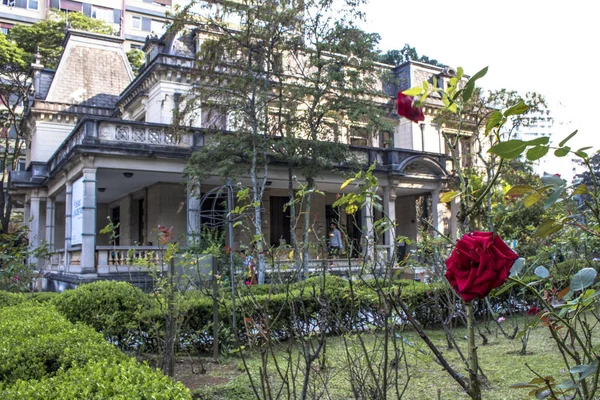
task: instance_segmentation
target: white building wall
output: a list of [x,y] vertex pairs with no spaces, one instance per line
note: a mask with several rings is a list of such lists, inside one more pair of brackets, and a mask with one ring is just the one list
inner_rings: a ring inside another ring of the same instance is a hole
[[169,124],[172,122],[173,115],[173,111],[175,107],[175,93],[180,93],[185,96],[190,90],[190,85],[181,83],[166,81],[160,81],[150,89],[146,109],[146,122]]
[[27,166],[31,162],[47,162],[49,159],[63,142],[75,126],[74,124],[55,123],[45,122],[37,122],[36,127],[31,138],[31,145],[27,152]]
[[396,127],[394,134],[394,144],[396,148],[413,149],[414,140],[413,137],[413,131],[419,128],[411,121],[402,118]]

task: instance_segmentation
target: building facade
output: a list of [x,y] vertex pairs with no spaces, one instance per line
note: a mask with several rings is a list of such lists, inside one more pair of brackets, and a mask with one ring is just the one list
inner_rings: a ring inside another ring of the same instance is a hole
[[29,25],[49,17],[51,10],[59,10],[65,12],[80,12],[89,17],[103,21],[113,28],[114,33],[125,39],[126,50],[133,48],[141,49],[147,36],[151,34],[161,36],[165,31],[168,20],[167,14],[174,11],[176,6],[183,6],[189,2],[182,0],[89,0],[85,1],[67,0],[1,0],[0,7],[0,27],[3,33],[7,33],[15,24],[24,24]]
[[[178,94],[186,95],[195,83],[192,72],[198,44],[193,31],[146,41],[147,63],[134,78],[125,53],[125,38],[70,30],[65,41],[65,50],[55,72],[39,66],[34,70],[35,95],[27,115],[28,134],[26,170],[10,174],[13,193],[25,204],[25,219],[30,221],[30,245],[47,244],[52,254],[51,261],[33,260],[49,279],[67,285],[98,279],[132,277],[131,254],[158,254],[156,227],[171,226],[180,238],[191,237],[200,230],[204,217],[200,196],[224,184],[222,177],[212,176],[193,186],[185,183],[184,168],[190,155],[217,132],[209,114],[201,111],[184,133],[175,133],[170,129]],[[396,115],[391,117],[396,127],[391,138],[365,141],[348,133],[343,139],[357,158],[366,166],[376,164],[375,173],[379,180],[378,194],[382,200],[382,212],[367,207],[355,215],[364,230],[351,229],[350,217],[341,212],[336,218],[347,233],[351,251],[393,254],[396,235],[416,239],[422,215],[417,206],[419,200],[426,199],[426,215],[440,232],[451,234],[456,231],[456,203],[440,204],[439,200],[453,165],[446,153],[442,135],[443,127],[433,123],[442,103],[433,98],[425,109],[426,119],[418,125]],[[288,171],[285,165],[271,165],[268,177],[269,183],[263,199],[263,230],[267,244],[278,246],[289,242],[289,217],[284,206],[288,201]],[[348,178],[337,171],[323,171],[316,185],[326,195],[315,197],[311,208],[316,230],[326,233],[335,212],[332,206],[339,195],[352,189],[339,187]],[[392,109],[397,91],[420,84],[434,76],[443,81],[453,76],[451,70],[410,62],[392,69],[401,85],[391,89],[387,101]],[[374,242],[362,234],[371,230],[374,219],[381,218],[383,213],[397,223],[396,228]],[[230,247],[238,248],[253,239],[237,229]],[[100,232],[110,219],[119,232],[116,239]],[[218,130],[227,131],[233,129],[226,109]],[[241,184],[248,186],[250,179],[241,177]],[[310,257],[319,258],[318,252],[313,251]]]

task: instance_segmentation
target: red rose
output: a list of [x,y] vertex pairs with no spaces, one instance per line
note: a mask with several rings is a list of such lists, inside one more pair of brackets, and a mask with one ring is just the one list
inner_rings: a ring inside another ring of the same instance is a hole
[[424,121],[424,115],[422,109],[413,106],[413,97],[406,95],[399,91],[398,96],[398,114],[414,122]]
[[518,255],[506,245],[500,237],[492,232],[475,232],[463,236],[457,243],[455,248],[450,256],[446,261],[447,270],[445,275],[447,280],[459,295],[467,302],[477,298],[481,299],[488,295],[491,290],[502,285],[507,280],[512,266]]
[[536,315],[541,311],[538,307],[534,306],[532,306],[527,310],[526,314],[530,316],[532,316]]

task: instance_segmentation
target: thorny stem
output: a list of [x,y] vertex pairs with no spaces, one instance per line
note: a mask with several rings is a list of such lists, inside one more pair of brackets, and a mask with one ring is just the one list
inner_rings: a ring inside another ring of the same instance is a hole
[[[469,393],[469,385],[448,363],[441,353],[429,338],[420,325],[414,318],[407,306],[400,298],[400,293],[399,292],[396,301],[393,301],[390,294],[390,303],[399,316],[404,316],[411,324],[415,329],[421,338],[427,345],[434,354],[443,367],[458,384],[462,387],[465,392]],[[397,306],[398,304],[402,310],[401,313]]]
[[470,387],[468,392],[472,399],[477,400],[481,400],[481,387],[478,375],[479,365],[478,366],[477,347],[475,341],[475,324],[473,310],[473,302],[471,301],[466,303],[467,324],[468,336],[468,351],[469,367]]

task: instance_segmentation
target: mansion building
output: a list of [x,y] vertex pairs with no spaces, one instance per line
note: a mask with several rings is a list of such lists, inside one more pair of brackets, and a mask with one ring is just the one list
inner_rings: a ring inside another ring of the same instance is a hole
[[[193,71],[197,42],[185,36],[195,34],[188,32],[147,39],[144,49],[147,54],[146,65],[134,76],[125,52],[125,38],[71,30],[65,37],[64,52],[55,71],[36,63],[32,67],[35,92],[26,117],[28,130],[26,170],[11,172],[10,185],[15,197],[25,205],[25,221],[29,221],[31,246],[47,245],[52,255],[49,260],[32,260],[50,281],[60,282],[59,289],[98,279],[125,279],[128,254],[157,250],[157,226],[171,227],[179,237],[193,236],[201,229],[204,204],[198,197],[224,184],[224,178],[212,175],[193,188],[186,184],[184,169],[191,154],[203,146],[215,130],[207,128],[208,113],[204,112],[182,134],[170,129],[177,100],[189,92],[194,84]],[[355,172],[342,169],[322,172],[315,183],[324,196],[314,196],[311,210],[317,227],[327,233],[331,221],[336,220],[344,230],[354,252],[365,242],[361,236],[373,223],[383,213],[396,222],[396,229],[372,244],[379,253],[393,255],[397,235],[417,240],[424,217],[440,232],[452,235],[456,230],[457,201],[442,205],[439,200],[454,169],[443,137],[444,125],[433,122],[442,106],[440,101],[431,98],[424,108],[425,120],[419,125],[389,112],[395,128],[389,140],[344,136],[342,140],[366,167],[374,164],[379,184],[378,194],[382,200],[382,211],[360,210],[355,215],[366,230],[353,229],[343,212],[339,216],[332,206],[340,194],[353,190],[350,186],[340,189],[343,182]],[[267,245],[279,246],[290,241],[288,198],[288,167],[275,164],[269,167],[268,183],[263,200],[264,216],[262,226]],[[397,92],[434,78],[442,84],[453,76],[453,70],[415,62],[407,62],[396,67],[384,66],[396,75],[399,86],[387,90],[388,108],[393,111]],[[252,240],[236,229],[231,248],[236,249]],[[110,220],[118,226],[116,239],[100,232]],[[223,132],[232,130],[225,114],[220,127]],[[469,140],[466,136],[458,151],[468,152]],[[247,176],[239,178],[243,186],[251,185]]]

